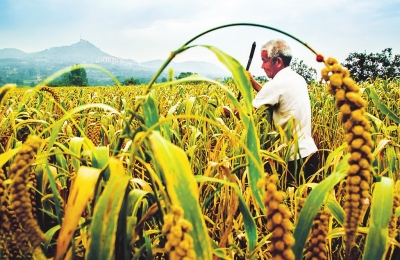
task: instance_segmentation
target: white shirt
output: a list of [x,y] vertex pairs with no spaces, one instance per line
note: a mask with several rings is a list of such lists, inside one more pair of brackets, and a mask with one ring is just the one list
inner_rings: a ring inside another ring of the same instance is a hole
[[[277,73],[273,79],[265,84],[255,97],[253,101],[253,105],[256,109],[264,105],[276,106],[273,110],[273,120],[275,125],[279,125],[284,129],[290,119],[293,118],[295,126],[294,134],[298,135],[298,147],[301,158],[305,158],[318,150],[312,137],[311,132],[311,107],[307,84],[302,76],[298,74],[289,67],[286,67]],[[291,152],[290,160],[299,159],[298,154],[294,155],[294,146]]]

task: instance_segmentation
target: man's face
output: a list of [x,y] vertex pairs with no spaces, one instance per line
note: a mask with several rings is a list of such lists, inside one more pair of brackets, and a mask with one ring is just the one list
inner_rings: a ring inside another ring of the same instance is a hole
[[279,70],[276,60],[274,63],[269,57],[268,59],[268,51],[264,50],[262,50],[261,55],[262,63],[262,67],[261,67],[265,72],[268,78],[269,78],[273,79]]

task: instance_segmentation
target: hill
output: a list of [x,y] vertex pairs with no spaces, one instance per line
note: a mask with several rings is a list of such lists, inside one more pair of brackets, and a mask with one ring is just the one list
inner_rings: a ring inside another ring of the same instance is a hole
[[[41,80],[59,70],[72,65],[88,63],[96,64],[108,70],[121,81],[127,78],[133,77],[142,82],[148,81],[160,67],[164,60],[155,60],[139,63],[131,59],[126,59],[121,57],[117,57],[102,51],[97,47],[88,41],[84,40],[78,42],[68,46],[54,47],[38,52],[27,53],[17,49],[13,48],[0,49],[0,83],[15,83],[16,81],[33,84],[37,83]],[[186,62],[172,62],[167,68],[173,68],[176,76],[181,72],[189,72],[198,73],[204,76],[212,78],[230,76],[229,72],[226,71],[213,64],[200,61],[188,61]],[[102,72],[92,69],[87,69],[88,76],[90,85],[113,84],[110,78]],[[167,73],[166,69],[160,77],[165,77]]]

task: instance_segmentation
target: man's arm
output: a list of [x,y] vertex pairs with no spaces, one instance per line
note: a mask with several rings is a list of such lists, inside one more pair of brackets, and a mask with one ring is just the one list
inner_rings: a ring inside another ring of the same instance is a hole
[[256,90],[258,92],[262,89],[262,85],[254,79],[251,73],[249,71],[248,73],[250,80],[251,83],[254,90]]

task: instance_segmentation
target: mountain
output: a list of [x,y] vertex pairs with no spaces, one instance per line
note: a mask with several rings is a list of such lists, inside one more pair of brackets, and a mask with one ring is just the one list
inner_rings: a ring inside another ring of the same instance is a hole
[[27,59],[29,55],[29,54],[17,49],[13,48],[6,48],[4,49],[0,49],[0,59],[11,59],[9,58],[16,59]]
[[[148,81],[162,65],[163,60],[155,60],[139,63],[131,59],[126,59],[109,54],[102,51],[97,47],[88,41],[84,40],[68,46],[54,47],[38,52],[29,53],[13,48],[0,49],[0,83],[13,83],[17,80],[27,83],[37,82],[63,68],[77,64],[89,63],[98,65],[106,69],[119,79],[123,80],[127,78],[133,77],[142,82]],[[166,77],[168,68],[173,68],[176,76],[181,72],[190,72],[197,73],[210,78],[223,77],[229,77],[230,73],[213,64],[200,61],[189,61],[185,62],[171,62],[160,78]],[[92,69],[87,69],[88,78],[91,85],[96,85],[112,83],[111,79],[107,75],[100,71]]]
[[38,60],[48,62],[67,63],[71,63],[72,66],[76,63],[128,63],[138,65],[138,63],[134,61],[120,58],[113,56],[102,51],[97,47],[91,43],[85,40],[81,40],[74,44],[68,46],[56,47],[52,47],[48,49],[42,51],[30,53],[26,53],[17,49],[12,48],[0,49],[0,59],[11,59],[34,60]]

